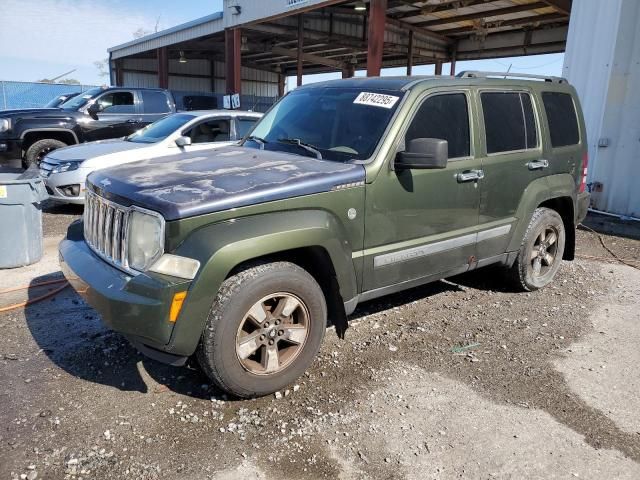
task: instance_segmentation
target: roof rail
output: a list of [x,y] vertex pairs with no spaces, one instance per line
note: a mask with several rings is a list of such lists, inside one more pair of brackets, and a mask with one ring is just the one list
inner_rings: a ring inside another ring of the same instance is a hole
[[487,78],[492,77],[513,78],[536,79],[556,83],[567,83],[566,79],[562,77],[531,74],[511,72],[498,72],[476,71],[470,71],[462,71],[455,76],[458,78]]

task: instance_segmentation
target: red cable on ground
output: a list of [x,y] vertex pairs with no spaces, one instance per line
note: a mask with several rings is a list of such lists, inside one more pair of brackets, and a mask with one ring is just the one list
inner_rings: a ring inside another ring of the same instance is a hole
[[45,294],[26,301],[4,307],[0,307],[0,313],[10,311],[19,308],[24,307],[51,297],[69,286],[67,279],[59,279],[57,280],[52,280],[26,286],[16,287],[0,291],[0,294],[3,294],[25,289],[41,287],[47,285],[60,283],[64,282],[65,284]]

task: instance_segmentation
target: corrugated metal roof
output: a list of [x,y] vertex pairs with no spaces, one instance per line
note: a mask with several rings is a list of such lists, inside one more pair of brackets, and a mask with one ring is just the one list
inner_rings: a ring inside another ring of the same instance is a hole
[[223,16],[222,11],[155,33],[140,38],[108,49],[113,59],[121,58],[127,56],[162,47],[208,35],[224,31]]

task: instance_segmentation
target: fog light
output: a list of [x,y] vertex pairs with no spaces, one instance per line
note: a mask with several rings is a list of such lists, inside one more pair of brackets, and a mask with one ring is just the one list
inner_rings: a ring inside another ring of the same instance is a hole
[[178,317],[182,307],[187,294],[185,290],[184,292],[179,292],[174,294],[170,310],[169,322],[175,323]]
[[70,197],[76,197],[79,195],[80,189],[80,185],[78,184],[73,184],[71,185],[66,185],[58,187],[58,188],[65,196]]

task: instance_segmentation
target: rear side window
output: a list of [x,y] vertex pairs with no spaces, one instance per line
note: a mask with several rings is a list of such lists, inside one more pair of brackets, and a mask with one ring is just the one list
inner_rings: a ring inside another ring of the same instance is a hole
[[558,147],[579,144],[579,131],[575,107],[571,95],[563,93],[551,92],[542,92],[542,98],[548,122],[550,134],[551,143],[553,147]]
[[242,139],[250,130],[258,119],[256,118],[239,118],[236,120],[237,136],[238,139]]
[[418,138],[433,138],[447,140],[448,146],[449,158],[465,157],[470,155],[470,133],[467,103],[465,93],[435,95],[428,98],[423,102],[407,131],[405,138],[405,142]]
[[144,113],[148,114],[163,113],[167,113],[171,111],[168,98],[166,94],[162,92],[142,90],[143,109]]
[[481,99],[484,119],[487,153],[497,153],[530,149],[537,147],[537,128],[530,95],[526,93],[516,92],[482,92]]

